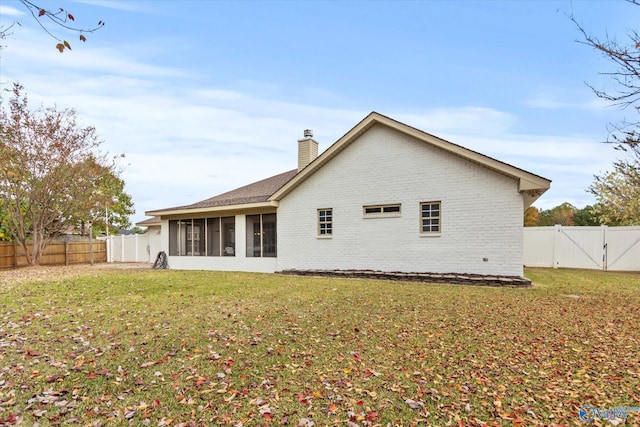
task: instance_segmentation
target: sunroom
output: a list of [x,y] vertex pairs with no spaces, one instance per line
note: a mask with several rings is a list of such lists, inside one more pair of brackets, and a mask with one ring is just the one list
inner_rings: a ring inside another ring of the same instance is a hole
[[182,269],[209,269],[231,271],[244,271],[273,272],[277,270],[277,214],[278,202],[269,200],[269,196],[298,172],[293,170],[193,204],[149,212],[147,213],[161,218],[161,238],[164,247],[168,248],[169,264],[171,268]]
[[236,256],[239,248],[236,242],[236,230],[238,226],[242,227],[241,223],[244,218],[244,257],[277,257],[277,234],[276,213],[264,213],[260,214],[200,218],[172,219],[168,220],[169,238],[169,256]]

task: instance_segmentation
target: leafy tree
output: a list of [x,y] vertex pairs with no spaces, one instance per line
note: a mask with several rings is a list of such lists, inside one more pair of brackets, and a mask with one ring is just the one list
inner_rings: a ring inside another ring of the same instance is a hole
[[524,226],[526,227],[537,226],[539,221],[540,213],[539,209],[533,206],[530,206],[525,210],[524,215]]
[[618,225],[618,223],[613,223],[602,218],[600,214],[602,207],[598,204],[592,206],[588,205],[581,209],[579,209],[570,203],[566,202],[550,209],[541,211],[533,206],[526,210],[524,218],[525,226],[551,226],[557,224],[567,226],[597,226],[602,224],[613,225]]
[[134,234],[145,234],[147,230],[144,229],[140,227],[136,226],[132,228],[131,229],[130,231]]
[[78,228],[86,229],[89,221],[92,221],[92,230],[94,235],[113,234],[119,229],[126,228],[130,226],[129,216],[135,212],[131,198],[124,190],[125,182],[114,173],[109,166],[95,165],[97,179],[93,191],[93,197],[87,202],[89,203],[84,209],[85,214],[79,217]]
[[[625,154],[625,158],[614,163],[614,170],[594,177],[594,181],[588,190],[598,198],[599,205],[596,210],[605,223],[640,224],[640,210],[638,204],[640,165],[640,119],[636,118],[612,125],[607,142],[612,143],[616,149]],[[597,96],[623,108],[631,108],[635,117],[640,111],[640,34],[635,30],[628,31],[624,41],[607,38],[602,40],[586,31],[577,21],[575,17],[571,17],[583,36],[583,43],[593,48],[602,54],[613,63],[612,71],[604,73],[614,81],[616,89],[611,91],[601,90],[589,85]],[[639,6],[640,0],[629,0],[630,5]]]
[[593,183],[588,190],[597,197],[598,203],[595,208],[595,212],[599,215],[603,224],[616,225],[640,225],[640,162],[622,161],[614,162],[614,171],[605,174],[601,176],[596,176]]
[[0,241],[11,241],[11,236],[8,230],[8,219],[5,207],[4,199],[0,199]]
[[[29,0],[18,0],[30,13],[34,19],[45,32],[58,42],[55,47],[61,53],[66,49],[71,50],[71,44],[66,40],[60,38],[54,34],[54,30],[50,28],[50,25],[46,25],[45,22],[49,23],[56,27],[69,31],[75,32],[79,34],[79,40],[85,43],[86,39],[85,34],[94,32],[106,25],[101,19],[95,27],[83,28],[75,25],[75,17],[67,10],[59,7],[56,11],[42,7]],[[0,28],[0,39],[5,39],[16,23],[20,25],[19,21]]]
[[12,239],[26,251],[28,264],[39,264],[43,250],[52,239],[83,221],[97,221],[96,209],[108,200],[131,200],[123,192],[115,159],[109,160],[97,150],[100,144],[93,127],[80,127],[76,122],[76,113],[72,110],[40,107],[34,111],[30,110],[22,86],[16,83],[13,88],[13,95],[8,103],[8,111],[3,102],[0,109],[0,190],[6,214],[5,226]]
[[578,209],[570,203],[566,202],[551,209],[547,210],[541,211],[539,217],[538,225],[543,226],[561,225],[566,226],[574,226],[574,212]]
[[596,226],[601,225],[601,219],[598,213],[597,208],[598,205],[594,206],[588,205],[582,209],[576,210],[573,216],[574,226]]

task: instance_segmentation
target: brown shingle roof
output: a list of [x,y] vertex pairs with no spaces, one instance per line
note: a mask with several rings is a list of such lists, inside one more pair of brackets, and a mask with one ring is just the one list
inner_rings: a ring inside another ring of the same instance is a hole
[[188,205],[181,206],[165,209],[163,210],[173,210],[194,209],[246,204],[267,201],[271,195],[298,173],[296,169],[259,181],[255,182],[219,195]]
[[134,224],[137,226],[143,226],[147,227],[154,226],[159,226],[161,225],[161,221],[160,217],[156,216],[154,216],[154,217],[143,220],[136,223]]

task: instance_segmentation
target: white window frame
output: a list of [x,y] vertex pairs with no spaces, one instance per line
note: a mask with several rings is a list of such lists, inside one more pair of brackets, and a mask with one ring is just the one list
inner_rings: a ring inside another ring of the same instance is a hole
[[[321,238],[331,238],[333,235],[333,208],[321,208],[317,210],[317,236]],[[329,213],[329,220],[327,220],[327,213]],[[322,218],[324,213],[324,219]]]
[[[425,236],[429,236],[440,235],[442,232],[442,201],[428,201],[426,202],[421,202],[419,206],[420,210],[420,226],[419,230],[421,235]],[[428,216],[423,215],[425,214],[424,207],[426,205],[430,205],[428,212],[430,212]],[[437,221],[437,230],[433,230],[434,224],[430,222],[435,221],[433,220]],[[424,221],[429,221],[428,230],[425,230],[425,226]],[[433,208],[433,205],[437,205],[437,210]],[[432,214],[437,211],[437,215]]]

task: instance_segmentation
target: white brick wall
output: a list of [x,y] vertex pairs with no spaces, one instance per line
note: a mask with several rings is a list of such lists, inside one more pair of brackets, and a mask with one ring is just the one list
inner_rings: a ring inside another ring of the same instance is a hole
[[[381,125],[377,124],[283,199],[278,210],[278,250],[277,269],[370,269],[388,271],[477,273],[521,276],[523,272],[523,235],[522,228],[523,200],[517,189],[517,181],[448,153]],[[442,201],[442,232],[440,236],[420,236],[420,201]],[[363,218],[362,205],[402,203],[402,214],[396,218]],[[317,238],[317,208],[333,208],[333,238],[327,239]]]

